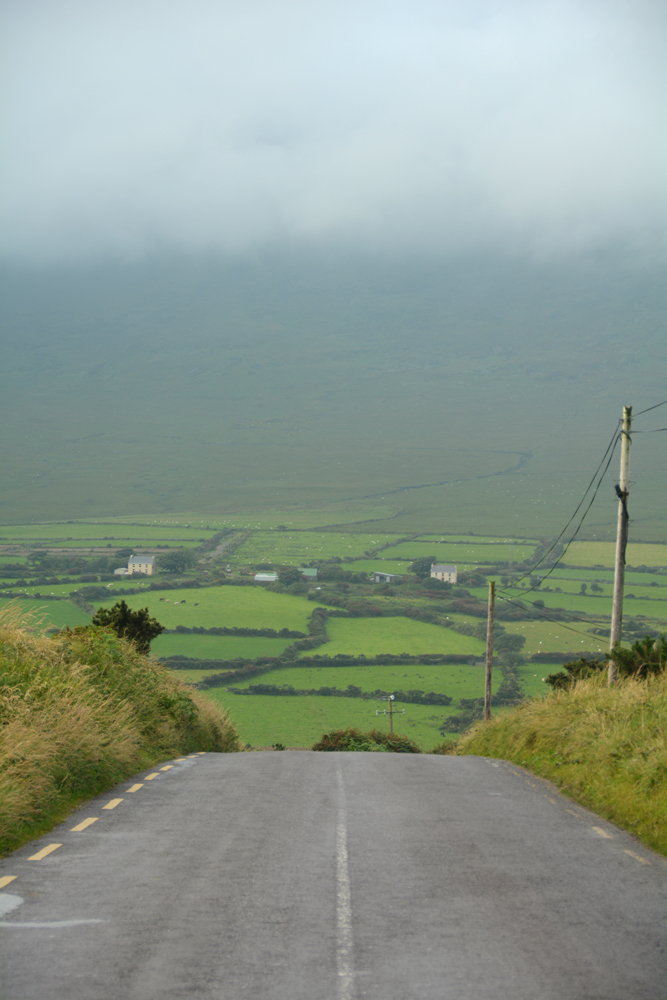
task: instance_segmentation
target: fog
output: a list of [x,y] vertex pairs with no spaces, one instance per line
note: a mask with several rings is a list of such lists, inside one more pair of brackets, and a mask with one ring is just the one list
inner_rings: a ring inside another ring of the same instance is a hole
[[341,250],[461,254],[490,249],[544,260],[620,247],[637,258],[661,252],[664,230],[665,10],[655,3],[413,0],[396,2],[267,0],[84,0],[12,1],[3,5],[5,111],[1,254],[16,262],[75,262],[92,258],[138,259],[155,251],[252,253],[261,248],[335,247]]

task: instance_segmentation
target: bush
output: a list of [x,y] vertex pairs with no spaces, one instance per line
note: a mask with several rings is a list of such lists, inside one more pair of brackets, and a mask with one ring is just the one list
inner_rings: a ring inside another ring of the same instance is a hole
[[395,734],[386,733],[374,729],[365,734],[356,728],[351,728],[332,731],[323,735],[319,741],[310,748],[315,751],[344,752],[356,751],[414,753],[421,752],[415,743],[406,737]]

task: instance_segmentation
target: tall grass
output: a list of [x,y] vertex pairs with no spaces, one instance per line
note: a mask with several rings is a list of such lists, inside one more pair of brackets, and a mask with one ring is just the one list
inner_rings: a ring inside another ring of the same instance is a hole
[[96,794],[160,760],[196,750],[231,752],[240,749],[237,735],[225,712],[184,686],[158,663],[137,653],[132,645],[101,629],[65,633],[52,639],[35,633],[36,622],[26,621],[24,609],[9,606],[0,613],[0,851],[4,853],[48,828],[75,803]]
[[578,682],[571,688],[553,692],[541,699],[534,699],[487,723],[480,723],[459,742],[456,752],[503,758],[524,766],[539,775],[553,781],[570,797],[633,833],[654,849],[667,855],[667,677],[664,673],[644,680],[622,679],[609,689],[604,675]]

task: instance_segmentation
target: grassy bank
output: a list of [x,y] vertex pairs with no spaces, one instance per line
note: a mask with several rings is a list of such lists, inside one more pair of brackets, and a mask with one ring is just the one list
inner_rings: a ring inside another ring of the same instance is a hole
[[203,750],[227,753],[239,749],[238,738],[224,711],[197,695],[156,662],[138,654],[130,644],[101,629],[47,638],[28,628],[23,609],[7,607],[0,619],[0,853],[6,853],[50,828],[79,802],[99,793],[148,766],[182,753]]
[[486,724],[479,724],[458,744],[457,753],[496,757],[512,761],[555,783],[568,796],[634,834],[657,851],[667,854],[667,677],[663,674],[646,680],[623,679],[609,689],[604,675],[580,682],[569,690],[555,691],[543,698],[532,700]]

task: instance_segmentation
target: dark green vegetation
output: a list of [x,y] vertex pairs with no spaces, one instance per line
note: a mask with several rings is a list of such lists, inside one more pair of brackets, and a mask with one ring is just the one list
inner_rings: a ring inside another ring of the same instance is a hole
[[[648,634],[642,639],[636,640],[629,649],[615,645],[608,658],[615,663],[617,677],[633,678],[638,679],[661,674],[667,670],[667,638],[664,634],[655,639]],[[589,659],[585,657],[564,664],[563,671],[547,676],[546,682],[553,689],[571,688],[577,681],[591,677],[607,670],[607,660],[600,658]]]
[[125,601],[121,600],[111,608],[99,608],[92,619],[92,625],[96,625],[112,631],[119,637],[127,640],[133,644],[139,653],[149,656],[151,641],[164,631],[164,627],[155,619],[150,617],[147,608],[131,611]]
[[25,627],[23,617],[10,605],[1,612],[0,624],[0,853],[5,853],[46,831],[80,802],[99,793],[148,766],[183,753],[198,751],[230,752],[240,749],[237,735],[226,714],[181,683],[158,663],[141,655],[134,644],[96,626],[65,632],[54,638],[41,637]]
[[[469,532],[545,537],[560,531],[605,448],[625,401],[639,409],[663,399],[664,280],[656,270],[623,267],[612,260],[579,260],[575,266],[497,259],[442,260],[338,259],[333,255],[265,255],[247,259],[171,259],[77,270],[38,268],[6,271],[2,291],[5,326],[0,391],[14,428],[0,502],[0,522],[196,513],[216,520],[238,511],[252,527],[272,511],[274,525],[294,526],[307,510],[308,525],[365,522],[364,530]],[[634,531],[647,541],[665,539],[665,470],[659,434],[636,439],[632,457]],[[603,492],[589,519],[586,537],[610,538],[615,520],[614,497]],[[657,426],[647,414],[642,426]]]
[[311,748],[316,751],[334,752],[347,751],[379,751],[401,753],[421,753],[420,749],[406,737],[391,733],[382,732],[376,729],[363,733],[354,727],[342,730],[336,730],[325,734]]

